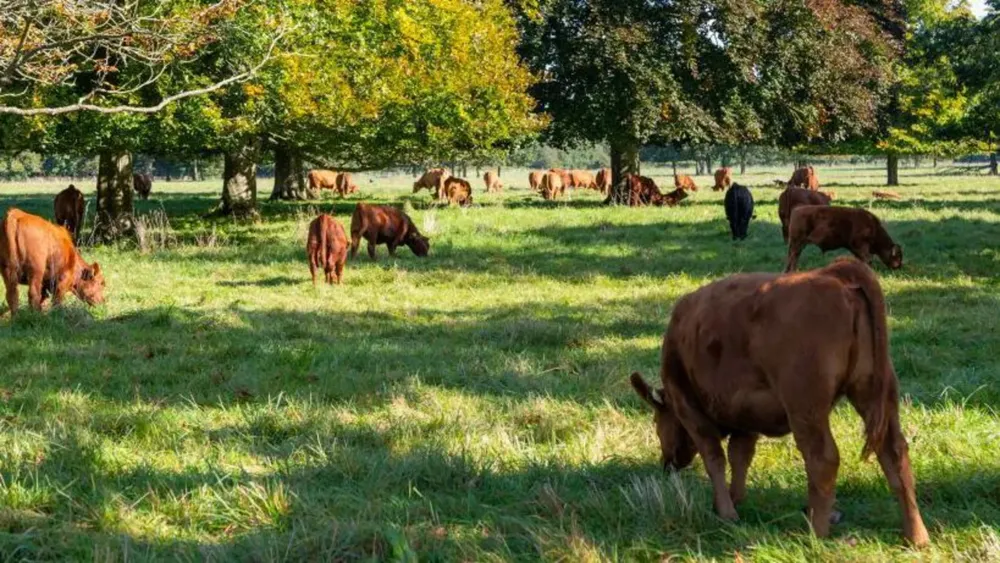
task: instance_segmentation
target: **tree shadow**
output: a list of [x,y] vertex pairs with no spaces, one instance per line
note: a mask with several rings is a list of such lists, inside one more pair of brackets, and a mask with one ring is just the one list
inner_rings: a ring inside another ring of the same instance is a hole
[[292,286],[300,284],[304,281],[302,278],[294,278],[286,276],[279,276],[270,278],[255,280],[217,281],[216,284],[222,287],[269,287]]
[[[236,426],[219,430],[238,434],[242,443],[277,461],[298,455],[298,463],[275,463],[266,472],[220,467],[209,461],[197,469],[175,470],[171,468],[114,464],[97,449],[94,438],[130,435],[143,431],[144,420],[118,417],[95,421],[89,428],[70,428],[43,459],[0,468],[5,483],[38,482],[58,490],[42,513],[17,509],[4,512],[0,549],[28,560],[89,559],[96,553],[130,553],[146,558],[215,560],[321,560],[398,559],[401,553],[453,561],[471,556],[517,559],[586,552],[611,560],[625,551],[640,559],[685,554],[721,560],[753,549],[762,539],[778,535],[787,541],[811,543],[801,508],[805,502],[804,470],[790,483],[770,479],[764,471],[751,469],[747,500],[740,507],[740,523],[721,522],[712,512],[710,486],[699,465],[669,477],[655,463],[618,458],[566,466],[540,460],[508,465],[489,457],[466,455],[431,439],[411,448],[399,432],[362,421],[318,426],[249,416]],[[933,536],[1000,524],[995,492],[1000,483],[996,469],[953,469],[916,477],[919,503]],[[846,521],[833,528],[833,541],[844,538],[902,547],[898,509],[875,463],[867,465],[863,476],[838,479],[838,502]],[[158,513],[158,526],[212,539],[159,540],[92,525],[118,515]],[[199,504],[221,500],[229,509],[208,519],[197,513]],[[227,440],[225,433],[208,439]]]

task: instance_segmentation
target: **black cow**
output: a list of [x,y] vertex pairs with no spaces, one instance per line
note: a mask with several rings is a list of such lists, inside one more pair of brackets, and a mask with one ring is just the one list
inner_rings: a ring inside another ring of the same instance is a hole
[[750,222],[753,217],[754,205],[754,200],[752,194],[748,188],[740,184],[732,184],[731,188],[726,193],[724,202],[726,215],[730,225],[733,240],[742,240],[748,237],[748,227]]

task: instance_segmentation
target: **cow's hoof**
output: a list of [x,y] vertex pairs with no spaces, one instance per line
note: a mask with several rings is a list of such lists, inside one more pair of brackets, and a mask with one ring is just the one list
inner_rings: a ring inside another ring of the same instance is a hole
[[[830,514],[829,521],[830,525],[838,525],[843,519],[843,513],[836,510],[832,510]],[[802,511],[808,518],[809,514],[809,510],[808,506],[803,507]]]

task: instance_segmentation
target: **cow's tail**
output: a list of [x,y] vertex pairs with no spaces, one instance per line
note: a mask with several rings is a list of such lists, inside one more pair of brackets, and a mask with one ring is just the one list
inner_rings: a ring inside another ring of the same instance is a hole
[[889,423],[889,405],[893,398],[894,378],[889,352],[889,341],[886,320],[886,306],[883,292],[873,271],[867,265],[855,260],[845,259],[837,262],[843,265],[838,269],[839,277],[855,286],[864,298],[872,335],[872,345],[874,373],[870,389],[873,402],[865,413],[866,441],[862,453],[862,459],[868,459],[872,453],[880,450],[885,439]]
[[17,245],[16,236],[18,223],[16,215],[10,211],[6,213],[3,222],[4,235],[8,260],[8,268],[15,270],[19,268],[20,260],[17,254]]

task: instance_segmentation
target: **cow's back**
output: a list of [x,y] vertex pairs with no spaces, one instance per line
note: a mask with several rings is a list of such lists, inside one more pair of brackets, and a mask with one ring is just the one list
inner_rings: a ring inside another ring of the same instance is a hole
[[26,268],[43,270],[49,272],[59,272],[72,267],[77,254],[73,241],[68,231],[64,228],[53,224],[40,217],[13,208],[8,210],[0,227],[0,268],[11,268],[15,271],[22,271]]

